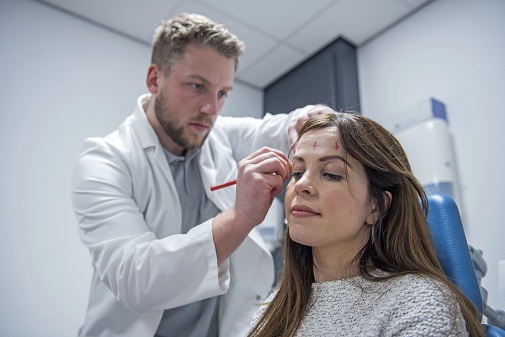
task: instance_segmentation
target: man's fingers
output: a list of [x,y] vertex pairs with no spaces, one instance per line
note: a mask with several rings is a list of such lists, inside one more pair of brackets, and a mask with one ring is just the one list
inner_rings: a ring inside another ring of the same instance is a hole
[[[288,136],[290,141],[290,145],[293,146],[298,139],[298,135],[300,130],[303,125],[309,118],[319,114],[328,113],[335,113],[335,110],[325,105],[318,104],[308,111],[301,115],[289,125],[288,130]],[[296,152],[296,149],[293,148],[293,152]]]
[[287,158],[285,154],[279,150],[268,148],[262,148],[249,156],[243,160],[239,164],[239,169],[242,167],[244,171],[253,173],[255,172],[263,174],[272,174],[279,175],[284,181],[289,175],[289,168],[290,166]]

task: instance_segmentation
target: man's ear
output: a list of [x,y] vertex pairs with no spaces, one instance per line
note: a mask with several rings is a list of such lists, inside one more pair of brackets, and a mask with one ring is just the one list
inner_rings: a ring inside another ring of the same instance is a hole
[[161,71],[157,65],[153,64],[151,64],[148,69],[147,73],[146,82],[147,87],[150,93],[155,95],[159,93],[160,87],[159,82],[161,79],[161,75],[162,77]]
[[[370,202],[369,213],[367,217],[366,222],[366,223],[370,225],[375,225],[377,222],[379,218],[379,208],[377,204],[377,200],[373,200]],[[385,191],[384,194],[384,203],[385,203],[383,208],[386,212],[388,210],[391,204],[392,199],[392,195],[389,191]]]

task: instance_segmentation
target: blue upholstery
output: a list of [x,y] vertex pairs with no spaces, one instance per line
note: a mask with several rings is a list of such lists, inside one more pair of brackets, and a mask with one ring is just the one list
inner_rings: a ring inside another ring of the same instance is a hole
[[[477,278],[457,205],[451,197],[447,195],[440,194],[428,196],[428,203],[429,209],[428,218],[428,222],[434,243],[437,256],[447,276],[475,305],[480,312],[483,313],[483,303]],[[505,331],[495,326],[484,324],[488,337],[505,337]]]
[[437,256],[447,276],[474,304],[481,313],[483,312],[483,304],[480,291],[480,287],[478,283],[460,216],[457,206],[453,199],[446,195],[429,195],[428,200],[429,209],[428,220],[434,243]]
[[483,324],[486,330],[487,336],[488,337],[504,337],[505,335],[505,331],[495,326],[491,326],[486,324]]

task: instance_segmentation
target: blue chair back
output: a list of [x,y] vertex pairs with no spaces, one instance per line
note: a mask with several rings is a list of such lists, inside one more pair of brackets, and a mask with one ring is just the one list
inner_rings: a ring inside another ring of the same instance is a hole
[[[428,203],[429,211],[427,220],[429,225],[437,256],[445,273],[448,277],[474,304],[482,315],[484,304],[481,295],[480,289],[472,259],[457,205],[450,196],[442,194],[428,196]],[[505,337],[505,331],[499,327],[488,324],[483,324],[487,337]]]
[[445,273],[448,277],[474,304],[481,313],[483,313],[483,303],[477,278],[457,205],[450,196],[441,194],[428,196],[428,203],[429,209],[428,218],[428,222],[434,243],[437,256]]

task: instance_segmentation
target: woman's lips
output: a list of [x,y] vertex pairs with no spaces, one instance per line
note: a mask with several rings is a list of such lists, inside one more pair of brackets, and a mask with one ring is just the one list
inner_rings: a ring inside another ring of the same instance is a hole
[[291,215],[297,217],[306,217],[317,216],[322,215],[311,208],[307,206],[301,205],[296,205],[291,208]]

